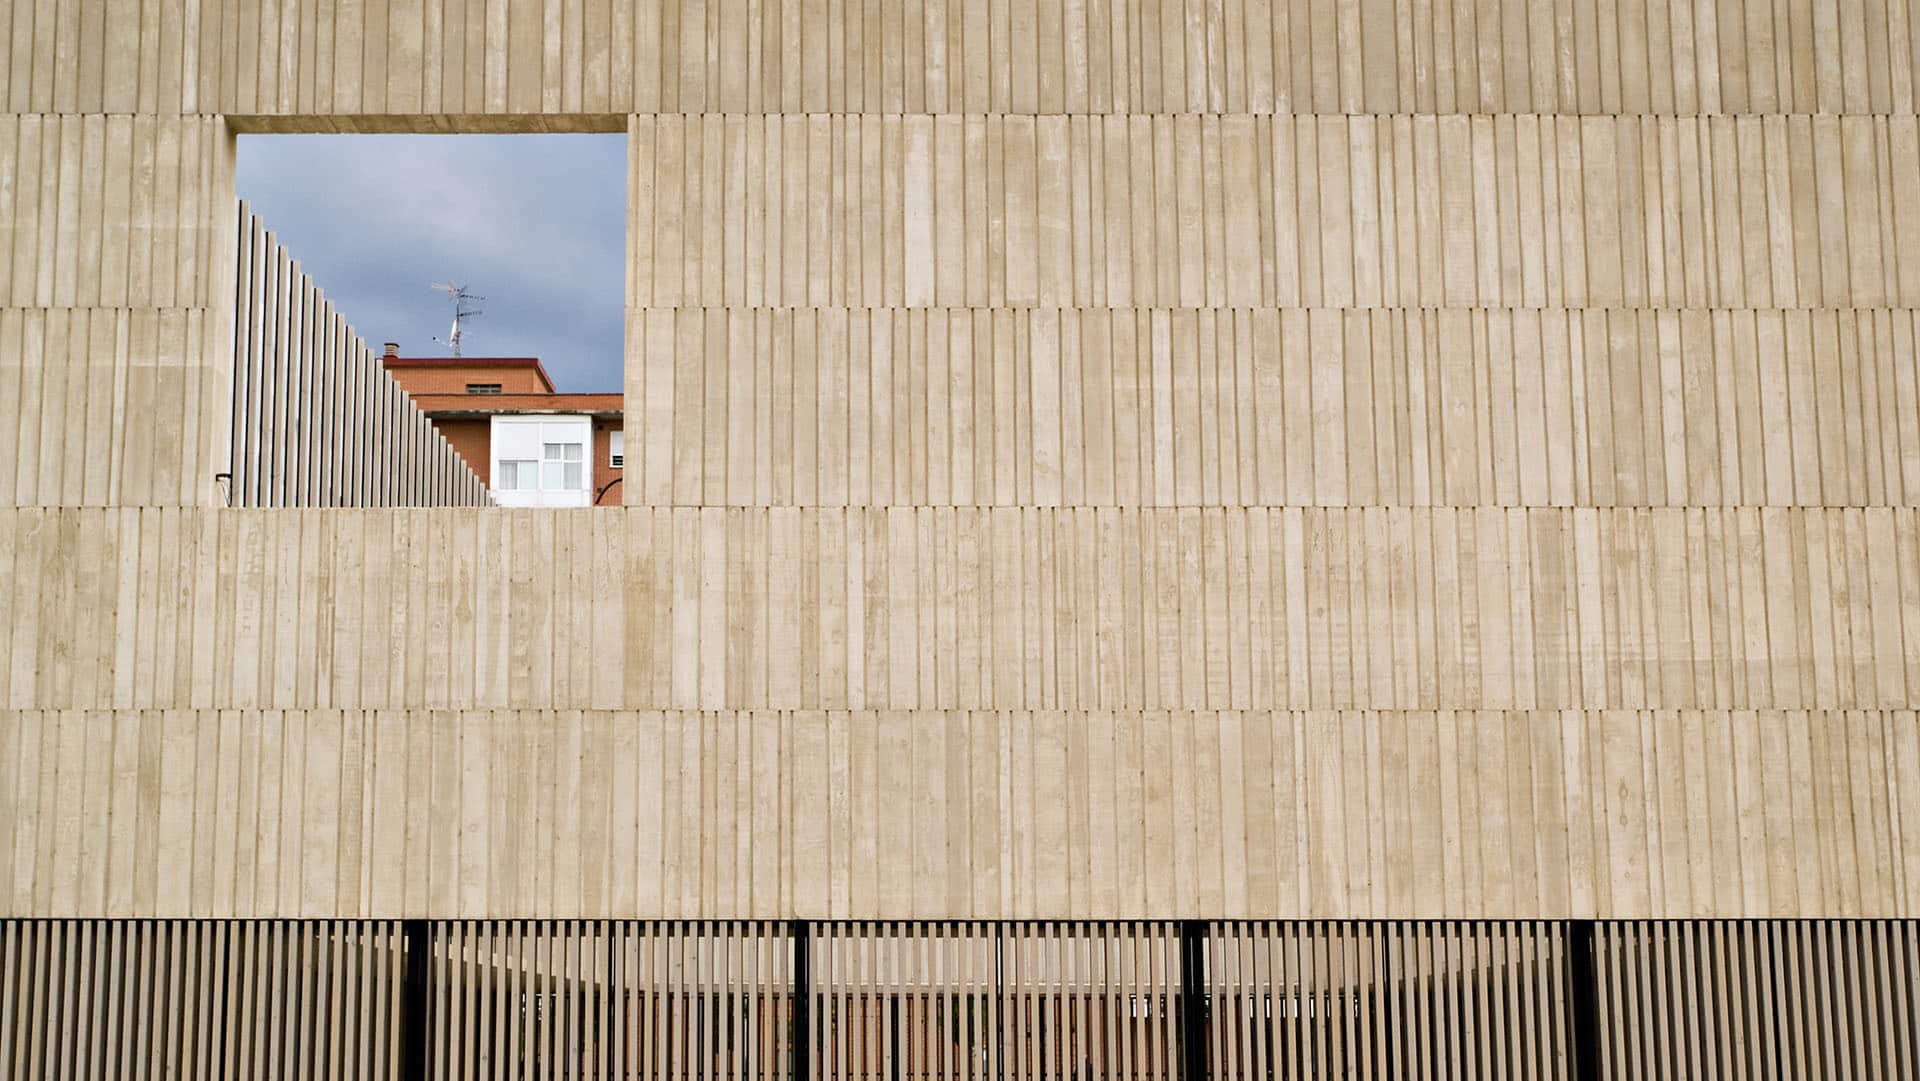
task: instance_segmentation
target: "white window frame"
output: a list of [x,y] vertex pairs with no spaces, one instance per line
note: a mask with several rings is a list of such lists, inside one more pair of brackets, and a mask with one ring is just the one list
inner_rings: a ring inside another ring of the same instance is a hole
[[609,429],[609,469],[624,469],[624,429]]
[[[587,470],[587,456],[585,443],[573,440],[543,441],[540,462],[540,490],[544,492],[568,492],[584,490],[590,485],[591,477]],[[573,467],[578,477],[578,484],[567,484],[565,475],[569,466]],[[560,478],[559,483],[549,483],[556,473]]]
[[[531,487],[525,487],[518,483],[519,479],[530,471],[531,478],[538,481],[540,461],[536,459],[502,459],[499,463],[499,469],[495,475],[495,487],[503,491],[539,491],[537,484]],[[510,466],[513,473],[516,483],[509,485],[501,483]]]
[[[514,414],[496,414],[491,421],[489,455],[494,474],[503,484],[492,489],[496,505],[526,507],[583,507],[592,505],[592,448],[594,436],[592,417],[580,414]],[[503,462],[529,463],[512,469],[516,480],[527,486],[504,487],[506,478]]]

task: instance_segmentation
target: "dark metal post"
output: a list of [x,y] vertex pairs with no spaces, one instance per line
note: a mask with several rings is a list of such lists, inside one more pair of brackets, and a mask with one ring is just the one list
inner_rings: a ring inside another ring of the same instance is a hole
[[791,1081],[806,1081],[810,1078],[811,988],[809,926],[806,921],[794,921],[790,924],[789,935],[794,953],[793,982]]
[[1572,1076],[1576,1081],[1600,1081],[1600,1041],[1598,1031],[1598,980],[1595,955],[1595,923],[1590,920],[1577,920],[1567,923],[1568,942],[1570,1057]]
[[622,1061],[627,1030],[625,1018],[625,998],[621,980],[622,971],[616,946],[622,934],[622,925],[602,920],[601,926],[606,940],[606,980],[600,990],[600,1039],[606,1046],[606,1060],[610,1063]]
[[1395,984],[1394,956],[1400,941],[1401,929],[1399,925],[1388,923],[1375,925],[1375,946],[1379,964],[1379,981],[1373,991],[1374,999],[1370,1013],[1374,1024],[1379,1026],[1385,1068],[1389,1076],[1404,1076],[1409,1072],[1401,1061],[1398,1038],[1401,1019],[1398,1015],[1399,996]]
[[1181,981],[1179,1038],[1183,1081],[1203,1081],[1210,1076],[1207,1040],[1207,983],[1205,957],[1207,927],[1205,921],[1187,920],[1180,923],[1180,955]]
[[428,1052],[430,1037],[430,971],[432,952],[431,922],[426,920],[408,920],[403,922],[403,982],[399,1025],[402,1045],[401,1081],[426,1081],[428,1074]]
[[1007,1000],[1003,965],[1004,945],[1004,924],[996,923],[994,927],[995,944],[994,953],[994,1000],[990,1005],[989,1016],[993,1023],[994,1075],[997,1081],[1005,1078],[1005,1041]]

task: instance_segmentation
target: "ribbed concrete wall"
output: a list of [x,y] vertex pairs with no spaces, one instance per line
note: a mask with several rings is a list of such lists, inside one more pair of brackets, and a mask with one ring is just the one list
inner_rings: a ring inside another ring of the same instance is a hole
[[26,782],[0,809],[12,863],[6,911],[27,915],[606,917],[641,911],[667,918],[1004,918],[1207,913],[1239,918],[1459,918],[1520,911],[1550,918],[1853,916],[1920,911],[1920,846],[1910,825],[1920,813],[1920,747],[1912,711],[1221,712],[1113,711],[645,711],[66,711],[9,714],[0,760]]
[[[0,612],[0,828],[13,874],[0,914],[908,917],[1915,915],[1920,868],[1920,367],[1920,145],[1913,74],[1920,10],[1907,0],[1789,3],[1010,0],[376,0],[350,5],[22,0],[0,39]],[[229,510],[215,507],[230,398],[234,130],[628,131],[628,507],[591,512]]]

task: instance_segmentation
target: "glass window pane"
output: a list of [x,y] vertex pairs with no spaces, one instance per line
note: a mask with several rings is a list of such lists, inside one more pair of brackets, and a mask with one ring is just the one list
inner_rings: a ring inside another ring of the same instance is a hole
[[562,489],[562,480],[561,465],[555,462],[543,462],[541,470],[541,489],[550,491]]
[[582,468],[579,462],[568,462],[563,465],[564,470],[565,486],[567,490],[578,490],[582,488]]

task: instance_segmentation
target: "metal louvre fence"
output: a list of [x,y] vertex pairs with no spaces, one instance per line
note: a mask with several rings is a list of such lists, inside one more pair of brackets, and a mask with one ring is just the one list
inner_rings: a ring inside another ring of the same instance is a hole
[[254,507],[489,506],[486,487],[447,440],[383,368],[381,362],[244,200],[239,207],[229,505]]
[[1768,1078],[1773,1077],[1914,1078],[1920,1045],[1920,929],[1914,921],[1721,921],[1683,924],[1635,923],[1593,925],[1598,1056],[1609,1078]]
[[1568,1077],[1569,1047],[1566,1010],[1570,978],[1566,925],[1534,922],[1412,923],[1337,923],[1240,922],[1208,925],[1205,945],[1208,1066],[1212,1076],[1237,1080],[1278,1077]]
[[861,1081],[1356,1078],[1915,1078],[1920,928],[1914,921],[1183,921],[1059,922],[18,920],[0,923],[0,1076],[471,1079],[857,1079]]
[[11,1078],[324,1077],[395,1078],[406,1025],[400,995],[404,951],[400,924],[390,921],[297,922],[49,920],[0,923],[0,1075]]

